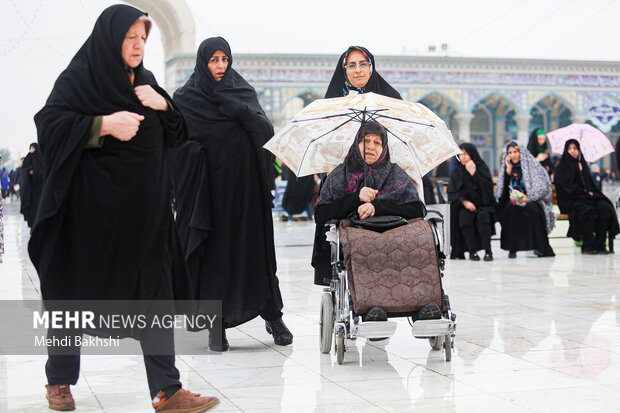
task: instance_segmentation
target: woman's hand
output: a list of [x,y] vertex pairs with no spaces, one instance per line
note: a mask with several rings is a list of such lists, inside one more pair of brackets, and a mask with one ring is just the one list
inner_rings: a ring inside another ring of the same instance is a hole
[[168,104],[166,100],[149,85],[141,85],[134,88],[136,95],[142,104],[144,106],[153,109],[153,110],[166,111],[168,110]]
[[375,215],[375,208],[373,204],[369,202],[363,204],[358,207],[358,214],[360,218],[361,219],[365,219],[369,217],[371,217]]
[[587,193],[591,196],[594,196],[594,193],[590,191]]
[[366,203],[374,201],[375,198],[379,190],[375,190],[369,187],[363,187],[360,191],[359,198],[361,202],[365,202]]
[[465,167],[469,174],[473,176],[476,172],[476,165],[473,160],[471,160],[466,163]]
[[513,165],[510,159],[506,158],[505,162],[506,168],[506,172],[509,176],[512,173],[512,169]]
[[99,137],[100,136],[110,135],[121,141],[129,141],[135,136],[139,128],[141,120],[144,120],[144,116],[132,112],[124,111],[120,111],[112,114],[103,116],[101,129]]
[[546,153],[540,153],[536,156],[536,160],[539,162],[542,162],[547,159],[549,155]]
[[462,200],[464,201],[461,201],[463,206],[468,210],[473,212],[474,211],[477,209],[475,205],[470,201],[466,200]]

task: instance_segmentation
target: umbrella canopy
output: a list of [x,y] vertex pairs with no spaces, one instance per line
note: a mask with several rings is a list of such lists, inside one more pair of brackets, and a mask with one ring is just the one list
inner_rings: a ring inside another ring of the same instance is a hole
[[565,142],[570,139],[575,139],[580,142],[580,146],[584,157],[587,162],[593,162],[615,151],[607,136],[598,129],[588,124],[573,124],[548,133],[547,136],[551,144],[551,148],[554,153],[562,154],[565,146]]
[[337,98],[316,100],[296,115],[296,117],[263,146],[281,159],[297,176],[301,176],[330,171],[342,163],[351,145],[362,122],[374,120],[380,122],[388,132],[388,142],[391,161],[401,166],[419,185],[422,176],[447,159],[461,153],[445,123],[433,112],[421,104],[399,100],[372,93],[367,93]]

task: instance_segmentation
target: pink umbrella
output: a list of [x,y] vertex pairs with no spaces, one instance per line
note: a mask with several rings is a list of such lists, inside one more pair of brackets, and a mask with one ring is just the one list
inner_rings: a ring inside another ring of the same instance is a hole
[[580,146],[584,157],[587,162],[593,162],[614,151],[612,144],[605,134],[598,129],[588,124],[577,124],[575,123],[548,133],[547,136],[551,144],[551,148],[554,153],[562,154],[564,150],[565,142],[570,139],[575,139],[580,142]]

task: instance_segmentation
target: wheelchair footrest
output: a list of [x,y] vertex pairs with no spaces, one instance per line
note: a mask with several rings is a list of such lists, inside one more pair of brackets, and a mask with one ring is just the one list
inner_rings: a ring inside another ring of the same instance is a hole
[[430,320],[419,320],[414,322],[412,328],[412,335],[416,337],[432,337],[454,333],[456,326],[456,322],[443,318],[442,319]]
[[355,327],[353,331],[353,335],[359,337],[372,338],[376,338],[391,337],[394,333],[396,329],[397,323],[393,321],[367,321],[359,324]]

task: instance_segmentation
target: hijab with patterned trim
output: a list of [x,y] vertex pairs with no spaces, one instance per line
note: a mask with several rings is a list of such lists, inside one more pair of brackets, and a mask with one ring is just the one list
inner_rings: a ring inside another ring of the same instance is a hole
[[506,172],[506,166],[505,164],[508,148],[513,147],[517,148],[520,152],[520,165],[519,180],[514,175],[515,166],[513,166],[513,173],[510,184],[517,188],[522,187],[528,198],[528,202],[537,202],[542,206],[545,215],[547,234],[551,231],[555,225],[556,216],[553,212],[551,202],[551,194],[552,190],[549,175],[542,165],[538,162],[528,150],[522,150],[517,142],[511,141],[506,145],[506,149],[502,158],[502,173],[499,174],[499,179],[496,186],[496,198],[501,198],[504,185],[504,176]]
[[[352,91],[359,93],[366,93],[371,92],[397,99],[402,100],[401,96],[377,71],[374,57],[366,48],[359,46],[350,46],[340,57],[324,98],[330,98],[346,96]],[[371,64],[371,75],[366,85],[362,88],[354,88],[348,80],[345,66],[346,58],[353,51],[358,51],[365,55],[368,60]]]
[[[316,204],[319,205],[332,203],[367,186],[379,191],[376,197],[377,200],[393,202],[397,204],[404,204],[419,201],[418,193],[413,181],[402,168],[390,161],[387,132],[385,128],[378,122],[369,122],[361,126],[357,133],[355,141],[351,146],[345,160],[329,174],[322,187]],[[383,150],[379,159],[370,165],[366,164],[359,150],[359,144],[367,134],[379,134],[382,139]]]

